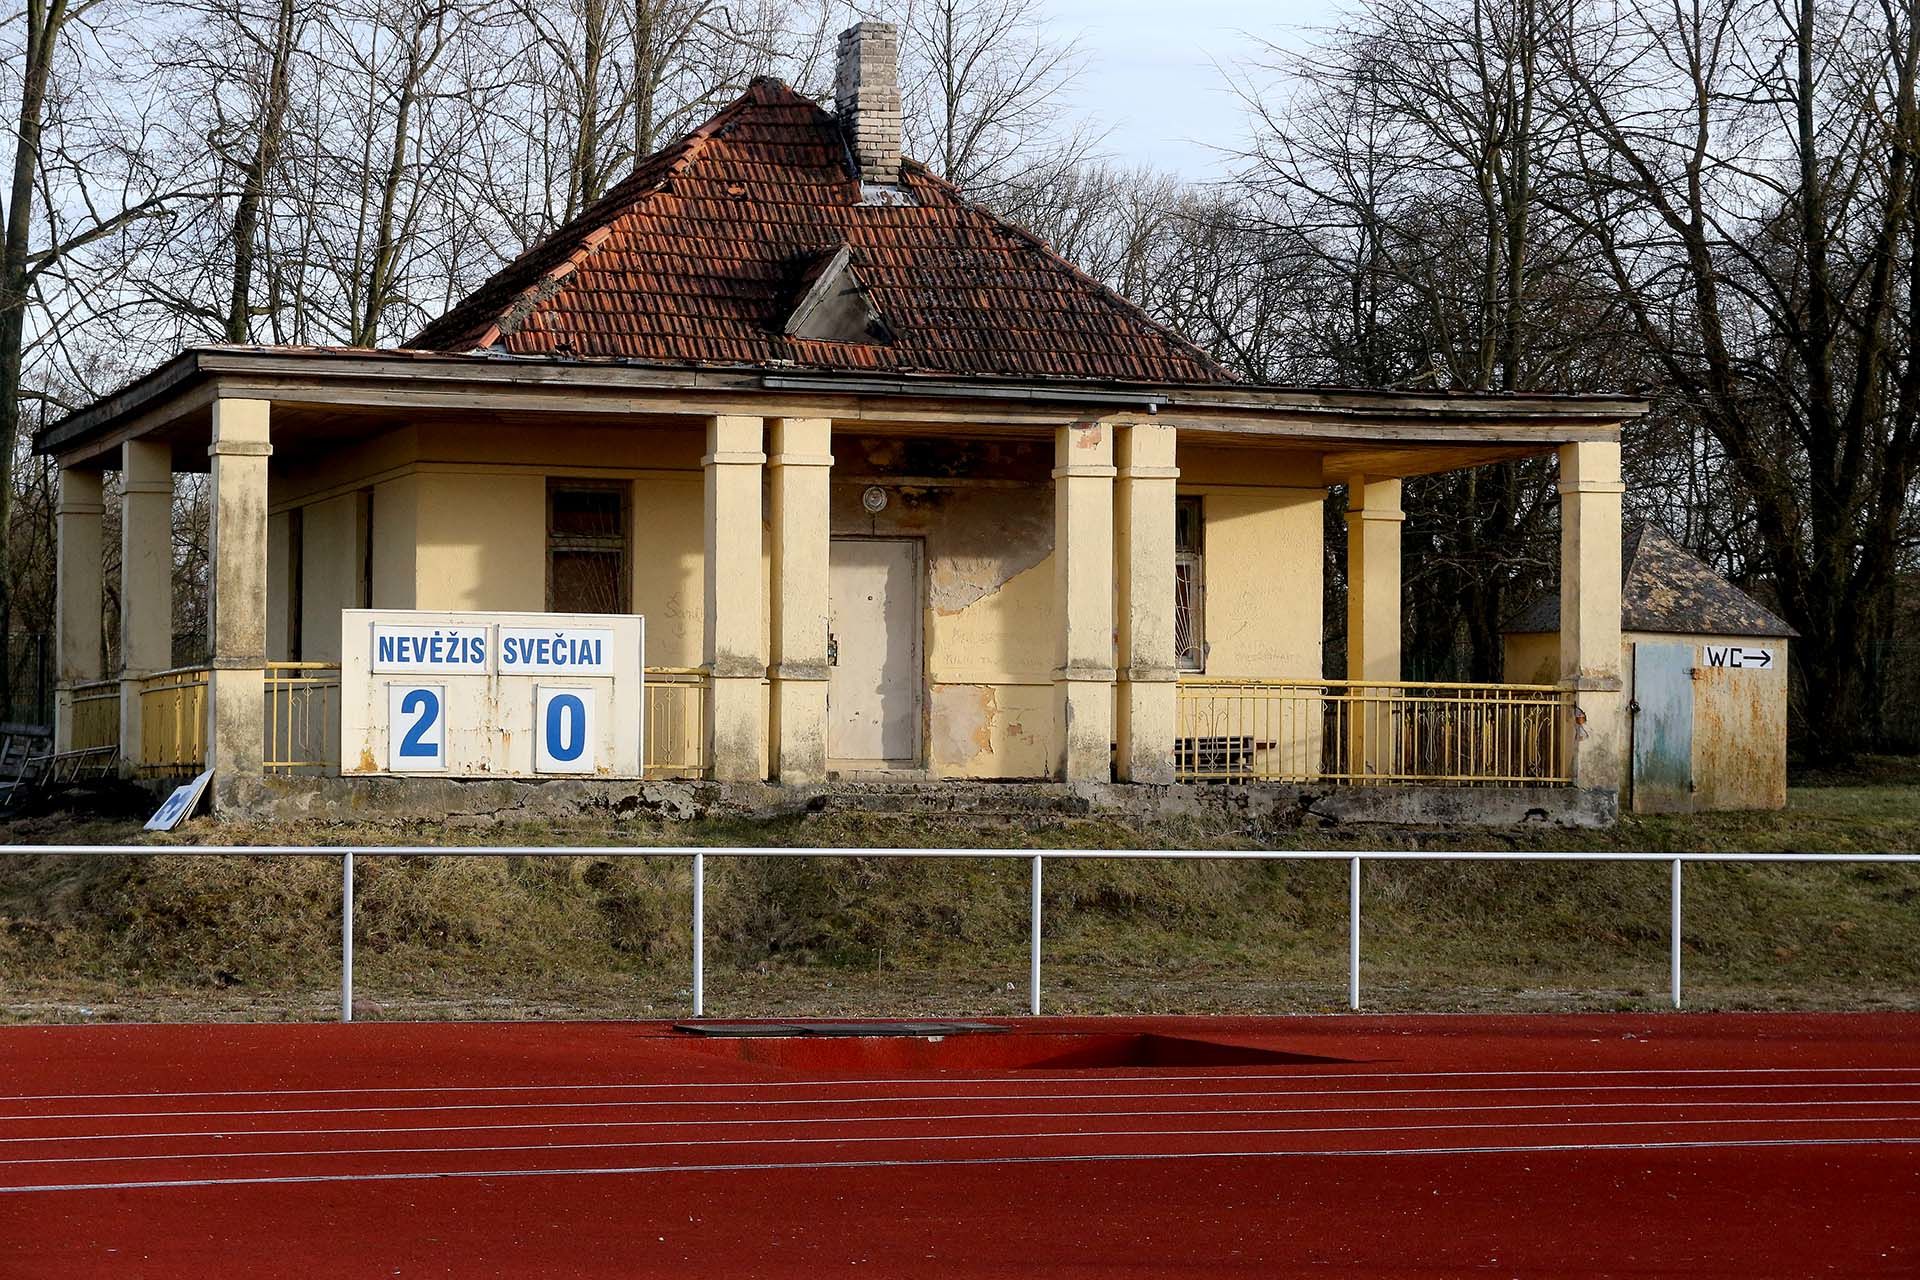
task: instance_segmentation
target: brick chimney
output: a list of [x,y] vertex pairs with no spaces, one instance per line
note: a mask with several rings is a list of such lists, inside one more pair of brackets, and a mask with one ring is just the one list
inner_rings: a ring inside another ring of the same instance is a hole
[[841,33],[838,43],[836,70],[836,110],[864,184],[893,186],[899,183],[902,142],[901,99],[898,82],[898,28],[892,24],[863,20]]

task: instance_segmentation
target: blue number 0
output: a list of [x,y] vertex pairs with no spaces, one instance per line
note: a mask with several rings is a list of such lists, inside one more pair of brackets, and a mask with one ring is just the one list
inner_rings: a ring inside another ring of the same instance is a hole
[[[586,713],[582,699],[575,694],[557,694],[548,701],[545,730],[546,751],[555,761],[570,762],[579,758],[584,750]],[[571,735],[563,733],[563,721],[570,721]]]
[[404,696],[401,703],[401,715],[419,715],[403,739],[399,751],[401,757],[436,757],[440,753],[437,744],[425,742],[424,738],[437,721],[440,711],[440,702],[436,693],[429,689],[415,689]]

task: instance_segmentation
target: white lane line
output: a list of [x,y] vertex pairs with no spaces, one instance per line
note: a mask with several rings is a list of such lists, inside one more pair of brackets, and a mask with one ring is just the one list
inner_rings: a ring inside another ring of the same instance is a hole
[[583,1168],[422,1171],[363,1174],[315,1174],[166,1180],[0,1186],[0,1195],[231,1186],[424,1181],[468,1179],[615,1176],[663,1174],[838,1170],[843,1169],[961,1167],[1244,1159],[1288,1159],[1348,1157],[1420,1157],[1492,1154],[1879,1146],[1920,1146],[1920,1138],[1859,1137],[1853,1138],[1716,1139],[1611,1143],[1577,1143],[1267,1151],[1147,1152],[826,1161],[759,1162]]
[[1298,1090],[1276,1089],[1075,1093],[917,1094],[767,1099],[607,1099],[591,1101],[378,1105],[332,1107],[80,1112],[0,1116],[0,1123],[32,1123],[54,1121],[341,1114],[492,1111],[535,1111],[607,1108],[660,1108],[833,1107],[929,1101],[1084,1100],[1093,1099],[1275,1097],[1508,1094],[1517,1093],[1693,1092],[1710,1090],[1891,1089],[1916,1083],[1911,1081],[1823,1082],[1538,1085]]
[[347,1148],[276,1151],[169,1152],[122,1155],[41,1157],[0,1159],[0,1165],[22,1165],[304,1158],[326,1156],[430,1155],[606,1149],[882,1144],[994,1141],[1016,1142],[1144,1137],[1268,1137],[1293,1134],[1361,1134],[1475,1131],[1760,1125],[1920,1124],[1920,1114],[1882,1116],[1615,1120],[1451,1123],[1407,1125],[1306,1126],[1176,1129],[1107,1129],[998,1133],[659,1139],[607,1142],[510,1144],[506,1145]]
[[[798,1080],[700,1082],[693,1081],[403,1086],[355,1086],[332,1088],[147,1091],[0,1095],[0,1103],[21,1102],[193,1098],[331,1096],[337,1095],[691,1089],[767,1089],[941,1085],[1086,1084],[1088,1071],[1127,1071],[1127,1067],[1088,1068],[1010,1068],[990,1077],[838,1078]],[[1579,1078],[1630,1075],[1859,1075],[1901,1073],[1920,1075],[1920,1066],[1852,1066],[1844,1067],[1761,1067],[1480,1070],[1431,1072],[1243,1072],[1227,1066],[1208,1073],[1104,1076],[1092,1079],[1117,1084],[1176,1082],[1226,1082],[1260,1080],[1351,1080],[1556,1077]],[[1025,1076],[1025,1072],[1061,1071],[1061,1076]]]
[[112,1142],[183,1138],[228,1139],[291,1136],[493,1132],[497,1131],[716,1127],[831,1126],[866,1124],[940,1123],[965,1120],[994,1120],[1372,1114],[1480,1113],[1485,1112],[1738,1108],[1744,1111],[1772,1108],[1920,1106],[1920,1098],[1876,1098],[1868,1099],[1750,1100],[1497,1103],[1435,1106],[1380,1105],[1349,1107],[1080,1109],[1035,1111],[979,1111],[927,1114],[652,1120],[543,1121],[455,1125],[176,1130],[96,1134],[66,1134],[0,1137],[0,1146],[31,1143]]
[[1920,1122],[1920,1113],[1909,1115],[1805,1115],[1774,1117],[1719,1117],[1697,1121],[1489,1121],[1448,1125],[1274,1125],[1249,1128],[1081,1128],[1012,1134],[848,1134],[811,1138],[649,1138],[632,1142],[525,1142],[503,1146],[433,1146],[429,1148],[317,1148],[307,1151],[153,1151],[131,1155],[42,1155],[0,1160],[0,1165],[108,1165],[160,1159],[290,1159],[320,1155],[464,1155],[470,1151],[595,1151],[634,1148],[757,1148],[761,1146],[814,1146],[860,1142],[1027,1142],[1076,1138],[1238,1138],[1284,1134],[1406,1134],[1535,1128],[1693,1128],[1703,1125],[1913,1125]]

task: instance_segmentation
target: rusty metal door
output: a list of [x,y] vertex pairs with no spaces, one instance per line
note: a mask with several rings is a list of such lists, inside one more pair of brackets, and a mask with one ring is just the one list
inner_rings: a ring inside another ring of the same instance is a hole
[[1632,808],[1639,812],[1690,812],[1694,806],[1693,774],[1694,646],[1682,644],[1634,644],[1634,712],[1632,720]]
[[920,644],[920,544],[914,539],[833,539],[830,545],[829,582],[830,605],[828,757],[830,765],[843,768],[900,768],[918,765],[921,679]]

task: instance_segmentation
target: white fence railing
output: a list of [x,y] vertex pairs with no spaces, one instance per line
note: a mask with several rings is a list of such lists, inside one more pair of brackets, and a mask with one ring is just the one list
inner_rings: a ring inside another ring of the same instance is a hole
[[1025,859],[1030,863],[1029,1006],[1032,1015],[1041,1013],[1042,891],[1045,862],[1098,860],[1227,861],[1347,861],[1349,868],[1348,976],[1350,1009],[1361,1008],[1361,912],[1364,863],[1374,862],[1670,863],[1669,980],[1673,1008],[1682,1006],[1682,868],[1688,864],[1813,864],[1835,866],[1920,864],[1920,853],[1827,854],[1793,853],[1522,852],[1279,850],[1113,850],[829,847],[377,846],[342,848],[291,846],[157,845],[0,846],[0,855],[261,857],[340,858],[342,866],[341,983],[340,1021],[352,1021],[354,869],[355,857],[686,857],[692,863],[692,1013],[704,1017],[704,940],[705,864],[707,857]]

